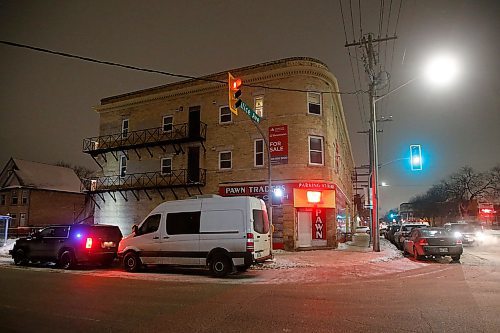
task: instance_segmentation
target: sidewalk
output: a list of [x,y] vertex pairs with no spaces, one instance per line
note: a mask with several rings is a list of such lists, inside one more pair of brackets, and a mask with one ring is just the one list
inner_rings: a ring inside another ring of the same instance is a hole
[[367,264],[385,262],[401,258],[403,257],[401,251],[397,250],[392,244],[384,239],[380,238],[381,252],[373,252],[372,247],[353,246],[353,242],[341,243],[337,249],[303,251],[293,252],[288,252],[281,250],[277,250],[273,251],[274,259],[254,268],[259,269],[282,269],[308,267],[332,267]]

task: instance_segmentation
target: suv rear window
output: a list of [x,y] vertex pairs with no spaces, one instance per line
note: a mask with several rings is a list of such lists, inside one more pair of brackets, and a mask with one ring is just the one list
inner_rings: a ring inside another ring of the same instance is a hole
[[269,222],[267,212],[268,211],[264,210],[253,209],[254,230],[256,232],[262,234],[267,234],[269,231],[270,225],[269,227]]

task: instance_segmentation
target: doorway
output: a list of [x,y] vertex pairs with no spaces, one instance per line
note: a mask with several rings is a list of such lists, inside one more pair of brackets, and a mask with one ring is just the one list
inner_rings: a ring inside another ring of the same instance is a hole
[[298,247],[312,247],[312,213],[309,211],[298,211],[298,228],[297,226],[298,233]]
[[196,183],[200,181],[200,148],[198,147],[189,147],[188,150],[188,160],[187,179],[188,183]]
[[189,107],[189,121],[188,119],[189,127],[189,132],[188,134],[189,138],[199,138],[200,136],[200,106]]

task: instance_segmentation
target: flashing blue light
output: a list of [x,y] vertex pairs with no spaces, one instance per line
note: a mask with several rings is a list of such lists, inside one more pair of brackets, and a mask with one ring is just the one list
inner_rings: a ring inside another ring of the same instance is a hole
[[283,192],[282,189],[278,188],[275,188],[274,191],[273,190],[275,196],[279,198],[283,196]]
[[81,238],[83,236],[81,235],[83,234],[80,233],[76,234],[77,239],[78,238]]

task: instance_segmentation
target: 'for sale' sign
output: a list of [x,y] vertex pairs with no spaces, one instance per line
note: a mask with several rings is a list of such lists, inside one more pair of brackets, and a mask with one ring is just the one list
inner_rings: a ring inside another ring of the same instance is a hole
[[281,125],[277,126],[273,126],[269,128],[269,141],[271,160],[271,165],[282,164],[288,164],[288,130],[287,125]]

